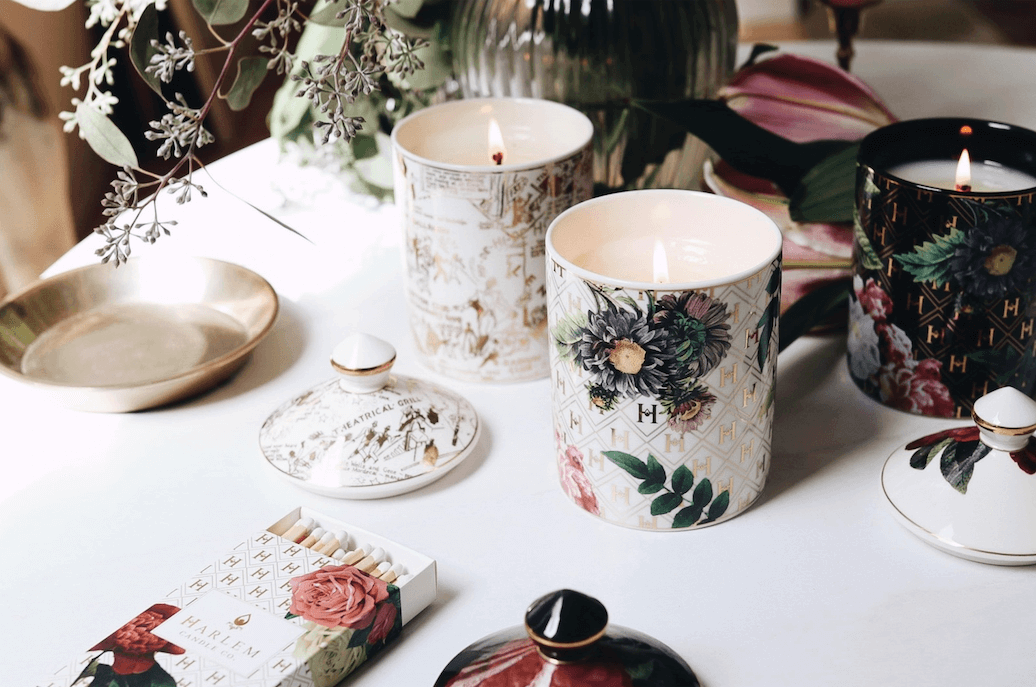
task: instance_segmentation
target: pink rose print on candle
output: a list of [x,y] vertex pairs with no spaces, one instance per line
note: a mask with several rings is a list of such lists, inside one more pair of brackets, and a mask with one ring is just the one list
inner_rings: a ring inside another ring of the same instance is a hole
[[860,303],[865,310],[875,322],[886,322],[892,310],[893,304],[891,299],[879,285],[875,282],[873,278],[869,278],[863,288],[857,293]]
[[889,321],[893,306],[889,295],[871,277],[865,282],[857,275],[853,282],[855,298],[850,298],[850,323],[847,343],[850,371],[854,379],[866,392],[892,407],[909,412],[931,416],[950,417],[955,409],[949,389],[943,382],[941,376],[942,363],[935,359],[916,360],[910,337],[899,327]]
[[[184,649],[152,634],[150,631],[178,612],[180,608],[167,604],[155,604],[140,614],[90,649],[90,651],[113,651],[114,661],[110,669],[116,675],[135,675],[147,672],[153,668],[166,674],[156,663],[155,653],[181,654],[185,653]],[[90,663],[95,670],[108,668],[98,663],[96,659]]]
[[927,359],[919,362],[909,358],[901,367],[889,362],[881,368],[879,378],[882,400],[892,407],[909,412],[940,417],[949,417],[953,415],[954,404],[947,387],[942,383],[940,374],[942,363],[933,359]]
[[290,579],[292,598],[288,616],[298,616],[326,627],[345,627],[353,629],[367,628],[375,618],[378,604],[390,597],[386,583],[362,572],[350,565],[324,567],[311,573]]
[[563,449],[559,440],[558,449],[558,468],[562,488],[569,497],[585,510],[596,515],[600,514],[598,502],[590,482],[585,473],[583,462],[583,454],[574,446],[569,446]]

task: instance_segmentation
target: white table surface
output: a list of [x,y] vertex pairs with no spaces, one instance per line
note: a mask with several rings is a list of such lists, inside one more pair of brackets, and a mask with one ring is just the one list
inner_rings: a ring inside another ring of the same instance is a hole
[[[545,592],[568,586],[595,595],[607,605],[613,622],[651,633],[686,658],[706,687],[806,685],[1031,685],[1036,679],[1036,569],[1001,568],[960,560],[930,548],[894,523],[879,486],[880,467],[895,447],[947,424],[885,409],[856,390],[847,374],[841,337],[802,339],[779,358],[773,464],[764,495],[747,513],[716,527],[684,533],[647,533],[610,526],[569,504],[556,482],[547,380],[504,387],[460,384],[433,375],[415,363],[404,312],[397,212],[350,196],[337,179],[278,160],[277,146],[268,140],[211,166],[220,184],[279,216],[315,240],[308,244],[262,218],[201,177],[212,196],[168,211],[181,221],[172,238],[162,238],[155,250],[232,259],[264,275],[280,293],[282,310],[274,330],[236,378],[200,398],[176,406],[133,414],[93,414],[60,409],[12,380],[0,378],[0,684],[28,685],[71,654],[90,647],[237,542],[301,504],[382,534],[438,559],[439,599],[406,627],[399,643],[351,678],[356,686],[431,685],[453,653],[487,633],[520,623],[527,603]],[[440,482],[414,493],[380,501],[346,501],[314,496],[282,481],[263,461],[256,440],[261,422],[284,400],[333,375],[327,361],[333,345],[352,329],[362,329],[397,343],[397,372],[430,378],[465,394],[480,411],[485,432],[473,456]],[[991,47],[873,42],[860,44],[854,67],[902,118],[959,115],[992,118],[1036,128],[1036,51]],[[89,238],[55,265],[53,272],[92,262],[97,242]],[[832,43],[788,44],[789,50],[832,60]]]

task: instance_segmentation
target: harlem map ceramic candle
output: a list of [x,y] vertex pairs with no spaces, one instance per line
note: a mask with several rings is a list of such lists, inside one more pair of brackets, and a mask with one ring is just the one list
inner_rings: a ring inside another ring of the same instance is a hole
[[549,224],[561,211],[592,196],[592,124],[586,116],[567,106],[543,100],[498,98],[450,102],[422,110],[401,121],[393,131],[396,198],[403,215],[406,287],[412,333],[422,362],[435,371],[462,381],[507,382],[541,378],[548,374],[545,287],[544,235]]

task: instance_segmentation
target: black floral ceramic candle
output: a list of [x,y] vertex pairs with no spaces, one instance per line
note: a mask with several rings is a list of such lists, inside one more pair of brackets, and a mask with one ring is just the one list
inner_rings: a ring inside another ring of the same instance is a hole
[[[848,362],[852,378],[865,393],[889,406],[919,414],[944,417],[968,417],[974,401],[997,386],[1012,385],[1031,396],[1036,389],[1036,216],[1033,205],[1036,194],[1036,132],[1010,125],[966,119],[926,119],[896,123],[873,132],[861,143],[857,179],[854,255],[855,275],[849,307]],[[959,160],[967,149],[971,164]]]

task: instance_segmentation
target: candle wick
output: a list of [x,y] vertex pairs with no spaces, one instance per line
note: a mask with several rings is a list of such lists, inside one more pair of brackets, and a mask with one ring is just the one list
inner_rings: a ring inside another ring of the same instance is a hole
[[503,152],[497,152],[492,155],[492,159],[493,159],[497,166],[501,166],[503,162]]
[[959,192],[969,192],[972,190],[972,186],[969,184],[956,184],[955,190]]

